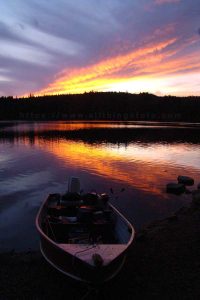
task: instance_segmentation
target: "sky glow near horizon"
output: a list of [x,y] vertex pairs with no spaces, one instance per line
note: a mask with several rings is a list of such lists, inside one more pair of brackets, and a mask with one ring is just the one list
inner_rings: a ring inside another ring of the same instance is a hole
[[82,93],[92,91],[127,91],[132,93],[147,92],[159,95],[174,95],[179,96],[200,95],[200,9],[199,0],[188,1],[184,0],[103,0],[30,0],[0,1],[1,18],[0,23],[0,96],[8,95],[19,96],[32,93],[36,95],[70,93]]

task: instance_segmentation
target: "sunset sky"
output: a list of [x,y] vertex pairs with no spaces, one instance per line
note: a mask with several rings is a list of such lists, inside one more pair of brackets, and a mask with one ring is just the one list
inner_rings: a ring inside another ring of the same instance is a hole
[[133,93],[148,92],[160,95],[200,95],[200,5],[199,0],[72,0],[1,0],[0,5],[1,16],[0,26],[0,96],[7,95],[19,96],[32,94],[82,93],[86,91],[127,91]]

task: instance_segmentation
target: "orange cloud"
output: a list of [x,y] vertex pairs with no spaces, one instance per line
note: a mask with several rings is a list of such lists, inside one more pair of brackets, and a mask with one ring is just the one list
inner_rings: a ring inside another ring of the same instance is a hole
[[[87,91],[96,90],[102,89],[110,84],[123,80],[123,78],[128,76],[118,76],[117,74],[125,69],[134,69],[134,65],[138,65],[138,62],[142,62],[145,58],[154,59],[158,60],[160,52],[165,49],[176,41],[176,38],[171,39],[167,40],[153,44],[153,43],[143,48],[138,49],[126,54],[106,59],[94,65],[83,68],[78,69],[66,70],[59,74],[57,79],[53,83],[49,84],[47,88],[37,92],[36,94],[47,94],[70,93],[81,93]],[[133,77],[133,70],[131,75]],[[130,75],[127,77],[130,78]]]
[[[186,41],[181,46],[177,46],[177,38],[166,39],[162,41],[152,42],[145,41],[147,45],[126,54],[122,54],[109,58],[103,60],[93,65],[87,67],[64,70],[58,75],[55,81],[51,83],[45,88],[35,93],[38,95],[51,94],[80,93],[87,92],[92,90],[99,91],[113,90],[113,86],[132,80],[144,80],[146,79],[169,75],[180,72],[189,72],[196,69],[200,70],[200,63],[198,57],[198,53],[194,53],[182,56],[183,55],[177,55],[186,48],[198,42],[197,37],[193,37]],[[159,39],[159,35],[153,38]]]

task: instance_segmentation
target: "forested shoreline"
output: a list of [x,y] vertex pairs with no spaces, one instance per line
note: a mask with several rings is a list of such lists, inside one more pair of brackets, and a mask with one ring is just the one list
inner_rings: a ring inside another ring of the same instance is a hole
[[189,97],[182,97],[168,96],[160,97],[152,94],[144,93],[137,94],[109,92],[89,92],[91,93],[60,95],[38,96],[37,97],[32,95],[26,98],[0,97],[0,120],[110,120],[133,121],[137,120],[146,121],[171,121],[194,122],[200,122],[200,97],[193,96]]

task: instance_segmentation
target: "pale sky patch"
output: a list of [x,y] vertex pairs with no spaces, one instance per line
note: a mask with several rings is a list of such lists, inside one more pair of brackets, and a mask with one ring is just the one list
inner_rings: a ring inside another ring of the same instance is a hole
[[170,3],[178,3],[182,0],[154,0],[154,2],[156,5],[160,5]]
[[52,59],[51,55],[44,51],[39,50],[35,47],[20,43],[7,41],[3,40],[5,41],[1,41],[0,51],[0,55],[3,57],[7,57],[11,59],[14,59],[24,61],[28,63],[29,64],[33,64],[45,66],[52,63]]

